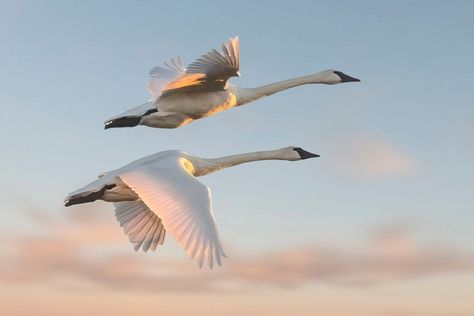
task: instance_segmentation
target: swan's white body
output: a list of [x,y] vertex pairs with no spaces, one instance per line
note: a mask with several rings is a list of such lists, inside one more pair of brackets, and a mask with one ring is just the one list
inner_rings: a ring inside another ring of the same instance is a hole
[[295,147],[288,147],[277,150],[257,152],[212,159],[205,159],[192,156],[180,151],[164,151],[135,161],[121,168],[100,175],[98,179],[84,187],[68,195],[65,200],[65,206],[95,201],[99,199],[115,203],[117,219],[128,235],[136,250],[142,247],[144,251],[157,249],[158,244],[163,244],[166,231],[170,232],[191,257],[197,258],[200,267],[206,261],[211,269],[215,263],[221,266],[221,257],[225,255],[221,244],[212,210],[211,194],[209,188],[200,182],[195,177],[209,174],[218,170],[251,161],[276,159],[281,160],[299,160],[319,156]]
[[231,39],[227,45],[223,45],[222,54],[214,50],[202,56],[186,68],[179,57],[171,60],[169,64],[165,63],[166,67],[155,67],[150,72],[149,90],[153,98],[148,102],[110,119],[105,122],[105,128],[120,127],[130,127],[138,125],[143,125],[160,128],[174,128],[179,127],[201,118],[216,114],[222,111],[251,102],[257,99],[294,87],[307,84],[334,84],[359,80],[334,70],[326,70],[315,74],[282,81],[255,88],[239,88],[227,82],[230,77],[239,75],[239,42],[237,37]]

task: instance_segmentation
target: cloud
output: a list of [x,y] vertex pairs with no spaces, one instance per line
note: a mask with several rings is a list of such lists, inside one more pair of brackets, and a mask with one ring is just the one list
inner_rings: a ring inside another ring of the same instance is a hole
[[[134,253],[117,224],[96,213],[77,215],[74,211],[52,224],[48,221],[47,229],[34,235],[16,236],[7,241],[9,246],[0,266],[0,283],[19,284],[44,282],[57,287],[66,286],[77,288],[102,287],[120,290],[171,292],[211,292],[234,291],[259,287],[286,288],[318,283],[327,283],[343,286],[367,286],[445,274],[474,272],[474,253],[453,247],[421,242],[411,228],[400,225],[383,225],[377,228],[363,244],[352,248],[342,248],[331,245],[311,244],[246,258],[235,255],[224,261],[224,267],[210,271],[198,269],[191,260],[162,258],[159,251],[155,254]],[[32,217],[40,219],[39,224],[44,222],[41,216]]]
[[442,274],[469,272],[474,272],[474,253],[457,249],[453,247],[428,244],[419,242],[414,236],[413,232],[391,226],[379,228],[364,245],[357,249],[338,249],[334,247],[326,247],[314,245],[283,251],[242,262],[238,266],[234,266],[234,276],[252,283],[257,281],[273,285],[286,285],[293,286],[311,282],[321,282],[344,285],[376,285],[387,282],[394,282]]
[[342,174],[357,178],[380,178],[396,176],[410,176],[416,173],[417,166],[414,160],[394,144],[389,141],[372,136],[364,135],[358,135],[348,138],[337,138],[332,140],[332,153],[330,153],[333,158],[334,167]]

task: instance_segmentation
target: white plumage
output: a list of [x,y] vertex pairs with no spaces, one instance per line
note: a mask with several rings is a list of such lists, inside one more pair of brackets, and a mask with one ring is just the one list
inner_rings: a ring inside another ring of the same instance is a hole
[[146,103],[109,119],[105,123],[105,128],[126,127],[141,125],[159,128],[174,128],[179,127],[201,118],[216,114],[222,111],[251,102],[262,97],[297,86],[307,84],[334,84],[359,80],[336,70],[327,70],[311,75],[278,82],[255,88],[240,88],[228,83],[229,78],[240,75],[240,51],[238,37],[230,38],[228,43],[222,45],[222,53],[215,49],[203,55],[186,68],[180,57],[172,59],[163,67],[157,66],[150,71],[150,80],[147,88],[151,94],[151,99]]
[[319,156],[305,151],[297,147],[287,147],[278,150],[257,152],[212,159],[205,159],[189,155],[180,151],[165,151],[135,161],[121,168],[103,174],[95,181],[68,195],[65,200],[65,206],[102,200],[113,202],[116,208],[115,213],[118,221],[133,244],[135,249],[156,250],[157,246],[163,244],[166,232],[171,234],[192,258],[196,258],[200,267],[205,261],[211,269],[215,262],[221,266],[221,257],[225,257],[212,211],[212,200],[209,188],[195,178],[238,164],[260,160],[299,160]]
[[154,212],[150,210],[142,200],[137,200],[133,201],[129,201],[115,202],[115,212],[117,220],[124,231],[128,235],[130,240],[134,245],[134,249],[137,250],[143,245],[143,250],[147,252],[150,248],[153,252],[157,248],[158,244],[163,244],[166,231],[161,220]]

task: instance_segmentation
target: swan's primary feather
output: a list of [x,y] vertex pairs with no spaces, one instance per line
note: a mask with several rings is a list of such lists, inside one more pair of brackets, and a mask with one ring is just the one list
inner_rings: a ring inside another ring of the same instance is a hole
[[141,248],[146,252],[150,249],[154,251],[157,248],[158,244],[163,245],[165,233],[166,232],[160,218],[152,211],[140,200],[134,201],[114,202],[116,208],[115,211],[116,217],[121,227],[123,227],[125,232],[129,236],[130,242],[134,244],[135,251]]
[[236,76],[239,70],[239,44],[238,37],[230,39],[228,44],[222,44],[222,54],[214,49],[196,60],[187,67],[186,73],[197,73],[206,74],[208,79],[219,80],[226,80],[232,76]]
[[[178,159],[170,158],[143,165],[137,168],[124,173],[119,176],[122,181],[135,192],[148,208],[162,220],[163,225],[168,232],[172,234],[189,255],[197,260],[201,267],[205,261],[212,269],[214,261],[221,266],[221,256],[225,256],[219,237],[214,217],[211,210],[211,198],[209,188],[201,183],[185,170]],[[137,205],[129,210],[133,215],[124,217],[128,220],[134,220],[131,224],[135,238],[132,242],[140,242],[143,236],[140,232],[146,229],[148,233],[151,228],[146,225],[153,219],[149,214],[141,215],[145,210]]]
[[185,72],[175,80],[172,81],[160,92],[164,95],[194,91],[219,91],[224,89],[227,81],[230,77],[239,75],[239,43],[238,36],[230,39],[228,44],[222,44],[222,54],[214,49],[203,55],[188,66]]

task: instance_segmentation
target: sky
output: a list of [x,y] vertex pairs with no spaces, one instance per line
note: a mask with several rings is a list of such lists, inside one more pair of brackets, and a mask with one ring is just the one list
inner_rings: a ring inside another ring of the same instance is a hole
[[[0,1],[0,107],[3,114],[0,129],[0,216],[4,238],[0,250],[0,314],[5,315],[131,315],[222,315],[285,315],[378,316],[466,316],[474,314],[474,233],[471,226],[474,221],[474,114],[472,85],[474,69],[474,3],[470,1],[261,1],[252,3],[245,1],[165,1]],[[200,270],[169,235],[157,253],[135,252],[115,220],[113,206],[104,202],[65,208],[62,200],[70,192],[92,181],[99,174],[160,150],[179,149],[197,156],[210,158],[252,151],[274,149],[294,145],[319,154],[320,158],[296,162],[272,161],[241,165],[199,179],[212,189],[214,212],[227,258],[220,269]],[[104,120],[148,100],[147,76],[148,70],[179,54],[187,63],[238,34],[241,47],[241,77],[230,80],[236,85],[251,87],[334,68],[362,80],[358,83],[302,86],[173,130],[141,128],[103,130]]]

